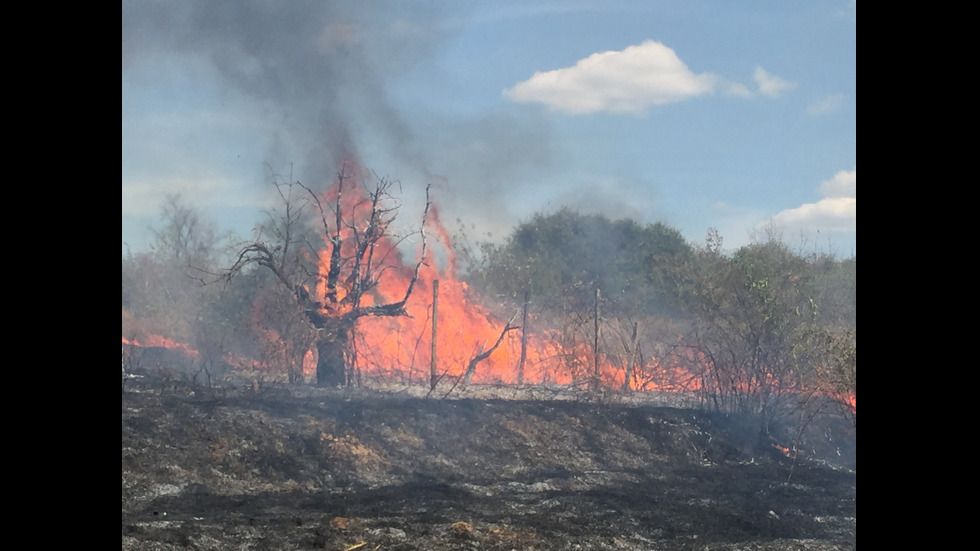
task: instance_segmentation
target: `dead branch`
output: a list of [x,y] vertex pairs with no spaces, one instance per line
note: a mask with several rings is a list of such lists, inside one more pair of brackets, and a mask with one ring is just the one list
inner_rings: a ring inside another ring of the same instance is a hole
[[[349,367],[349,345],[357,320],[365,316],[408,316],[406,305],[417,282],[427,251],[426,226],[431,208],[430,185],[426,187],[426,202],[419,231],[421,238],[420,256],[402,297],[394,302],[362,306],[362,296],[378,286],[387,267],[382,264],[393,249],[386,240],[398,244],[389,234],[397,209],[387,204],[392,181],[380,177],[372,190],[351,189],[351,185],[363,186],[362,182],[352,181],[346,163],[337,174],[336,195],[327,200],[299,181],[274,184],[286,210],[277,216],[270,214],[272,231],[277,242],[270,246],[260,239],[242,245],[232,266],[218,276],[227,282],[253,264],[268,269],[282,285],[292,293],[312,326],[317,330],[318,384],[333,384],[337,373]],[[321,264],[320,249],[303,236],[301,216],[306,205],[312,205],[319,216],[322,237],[329,250],[323,252],[330,256],[324,274],[318,269]],[[292,245],[301,243],[308,245],[314,258],[307,258]],[[318,281],[326,286],[321,296],[315,296],[313,288]],[[296,188],[305,191],[305,201],[298,201],[293,192]],[[316,267],[306,265],[312,260],[316,261]],[[328,372],[334,374],[329,377],[320,375]]]
[[465,390],[475,372],[477,364],[490,356],[499,346],[502,342],[505,335],[512,330],[518,329],[521,327],[512,324],[517,315],[516,313],[507,323],[499,335],[496,342],[490,349],[478,354],[472,358],[469,362],[461,384],[462,386],[461,390]]

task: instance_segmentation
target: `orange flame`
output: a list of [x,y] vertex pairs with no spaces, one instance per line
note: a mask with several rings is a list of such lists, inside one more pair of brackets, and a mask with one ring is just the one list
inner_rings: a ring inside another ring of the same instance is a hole
[[[570,345],[555,332],[547,330],[527,331],[522,327],[507,331],[519,317],[515,310],[511,323],[498,317],[473,297],[466,283],[459,278],[456,254],[448,231],[440,221],[438,208],[430,203],[425,225],[426,249],[415,252],[422,260],[415,285],[405,304],[406,316],[368,316],[358,319],[353,344],[360,374],[411,383],[428,382],[433,361],[432,326],[433,303],[437,301],[435,369],[439,377],[461,378],[474,358],[488,351],[500,339],[500,346],[476,365],[472,382],[514,384],[521,379],[526,383],[565,385],[590,381],[598,362],[601,382],[607,388],[621,388],[625,378],[625,367],[601,355],[597,360],[591,345],[584,342]],[[382,220],[378,231],[386,236],[377,241],[370,260],[359,267],[359,276],[377,279],[378,285],[361,296],[358,306],[365,307],[401,301],[414,274],[414,264],[405,263],[403,253]],[[632,388],[650,391],[697,391],[703,387],[699,374],[711,363],[703,354],[678,342],[674,350],[659,358],[648,358],[637,370],[644,379],[632,381]],[[328,214],[339,197],[343,223],[340,229],[341,257],[348,260],[355,255],[355,232],[363,237],[372,213],[371,199],[362,185],[349,186],[364,179],[356,163],[347,163],[344,189],[337,182],[319,198]],[[321,277],[312,292],[321,303],[330,305],[321,312],[328,317],[342,315],[352,308],[344,281],[350,273],[341,273],[336,289],[327,289],[327,275],[330,269],[332,240],[325,235],[318,268]],[[122,343],[140,346],[161,346],[180,350],[197,359],[198,351],[160,335],[151,335],[131,342],[124,338]],[[278,343],[283,337],[274,329],[255,323],[256,336],[264,342]],[[302,360],[302,373],[309,378],[315,373],[316,351],[308,350]],[[229,365],[263,367],[262,361],[225,358]],[[522,375],[518,373],[523,344],[526,352]],[[856,399],[850,395],[848,402],[856,410]],[[439,292],[434,296],[435,281]]]
[[780,445],[776,443],[772,443],[773,447],[780,451],[785,455],[789,457],[793,457],[793,453],[791,449],[787,447]]
[[177,342],[169,338],[155,334],[150,334],[138,339],[128,339],[122,336],[122,344],[140,347],[161,347],[171,349],[178,350],[190,357],[197,358],[199,354],[198,351],[183,343]]
[[[595,360],[592,348],[583,344],[570,351],[560,344],[555,334],[545,331],[523,334],[524,328],[508,330],[508,322],[498,318],[472,297],[466,283],[459,278],[456,255],[448,232],[440,221],[438,208],[431,203],[425,225],[426,238],[437,242],[441,262],[436,259],[436,248],[427,245],[417,281],[405,306],[407,316],[370,316],[359,319],[354,338],[360,372],[367,375],[386,376],[409,381],[427,381],[432,363],[432,321],[433,303],[437,302],[435,369],[440,376],[461,377],[473,359],[489,350],[504,335],[499,346],[475,367],[472,382],[513,384],[517,382],[523,338],[526,342],[523,381],[530,384],[550,383],[563,385],[585,380],[594,372]],[[361,298],[361,306],[390,303],[402,300],[414,273],[414,269],[403,262],[402,253],[390,238],[378,241],[374,259],[383,259],[382,265],[370,268],[377,274],[384,270],[377,287]],[[345,183],[340,202],[345,221],[354,220],[354,226],[342,228],[342,256],[348,259],[353,251],[352,231],[363,231],[372,210],[369,199],[360,188],[349,188]],[[599,368],[603,385],[622,386],[625,372],[600,356]],[[330,291],[326,287],[332,243],[327,242],[320,255],[320,283],[315,291],[324,300]],[[338,192],[336,183],[322,199],[324,204],[335,204]],[[334,291],[336,301],[342,300],[350,290],[339,288]],[[346,305],[325,315],[343,314],[351,305]],[[439,282],[437,297],[433,292],[435,280]]]

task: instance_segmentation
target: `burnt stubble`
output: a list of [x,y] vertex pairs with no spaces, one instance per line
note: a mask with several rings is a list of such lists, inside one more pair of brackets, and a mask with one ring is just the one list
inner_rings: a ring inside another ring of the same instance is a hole
[[421,398],[404,394],[289,386],[218,390],[156,384],[147,378],[122,394],[122,549],[127,550],[209,549],[328,550],[566,550],[571,549],[676,550],[844,550],[856,548],[856,489],[855,438],[850,422],[827,414],[810,423],[800,443],[797,462],[772,445],[792,446],[797,432],[789,423],[760,438],[749,423],[692,409],[610,400],[505,399],[495,398]]

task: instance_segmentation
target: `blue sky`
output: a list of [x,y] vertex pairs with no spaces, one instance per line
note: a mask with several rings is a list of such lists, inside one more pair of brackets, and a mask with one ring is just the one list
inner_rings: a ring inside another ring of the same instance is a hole
[[164,198],[176,192],[220,227],[246,238],[276,200],[270,174],[290,175],[314,187],[329,184],[344,153],[354,155],[374,173],[399,181],[400,222],[416,225],[427,183],[450,231],[463,223],[471,240],[499,240],[531,215],[564,207],[647,223],[662,222],[680,230],[689,241],[702,243],[710,227],[718,230],[730,251],[774,230],[794,248],[849,257],[856,254],[856,0],[716,2],[670,1],[536,2],[532,1],[452,2],[128,0],[122,3],[122,249],[146,250]]

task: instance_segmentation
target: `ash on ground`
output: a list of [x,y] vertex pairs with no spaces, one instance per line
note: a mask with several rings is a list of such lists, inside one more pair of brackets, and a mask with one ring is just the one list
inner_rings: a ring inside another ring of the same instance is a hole
[[[757,423],[686,408],[646,403],[634,396],[627,400],[554,399],[533,391],[496,391],[496,397],[468,398],[336,390],[280,385],[227,389],[193,387],[146,378],[124,387],[122,398],[122,549],[127,550],[421,550],[850,550],[856,548],[856,438],[852,421],[829,414],[817,416],[802,429],[787,421],[760,432]],[[481,395],[475,388],[461,396]]]

